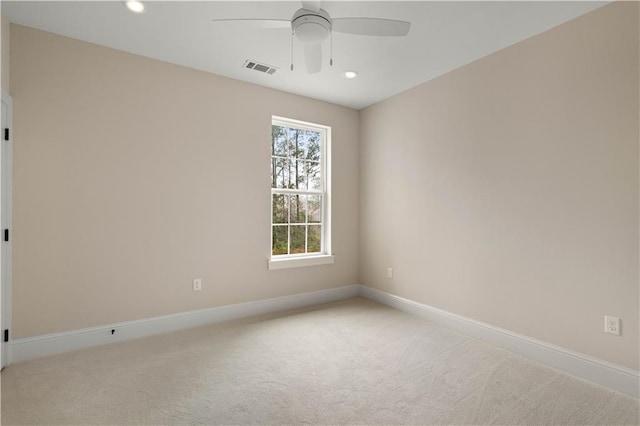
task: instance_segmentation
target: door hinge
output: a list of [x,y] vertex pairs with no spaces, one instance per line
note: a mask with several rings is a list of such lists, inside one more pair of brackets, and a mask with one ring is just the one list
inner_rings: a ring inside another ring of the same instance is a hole
[[5,329],[4,331],[4,335],[3,340],[4,342],[8,342],[9,340],[9,329]]
[[10,132],[9,128],[5,128],[4,131],[4,139],[5,141],[9,141],[10,133]]
[[9,241],[9,229],[4,229],[4,241],[7,242]]

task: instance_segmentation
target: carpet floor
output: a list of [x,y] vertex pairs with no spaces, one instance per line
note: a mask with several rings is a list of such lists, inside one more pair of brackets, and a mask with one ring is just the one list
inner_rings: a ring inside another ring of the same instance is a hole
[[356,298],[321,306],[229,322],[88,349],[10,365],[1,373],[2,424],[328,424],[371,424],[634,425],[640,424],[639,401],[568,375],[425,320],[361,298]]

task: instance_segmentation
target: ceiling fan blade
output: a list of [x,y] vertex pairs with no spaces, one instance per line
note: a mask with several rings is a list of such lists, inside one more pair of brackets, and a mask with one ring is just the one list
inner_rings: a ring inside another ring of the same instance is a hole
[[261,28],[266,28],[268,29],[273,28],[277,29],[282,28],[291,29],[291,20],[269,19],[213,19],[212,22],[217,23],[243,23],[255,26]]
[[321,44],[314,44],[306,43],[304,46],[304,52],[306,65],[308,73],[317,73],[321,70],[322,60],[322,49]]
[[302,0],[302,7],[305,9],[315,11],[320,11],[321,5],[321,0]]
[[406,36],[411,26],[410,22],[395,20],[375,18],[334,18],[333,21],[332,31],[359,35],[378,36]]

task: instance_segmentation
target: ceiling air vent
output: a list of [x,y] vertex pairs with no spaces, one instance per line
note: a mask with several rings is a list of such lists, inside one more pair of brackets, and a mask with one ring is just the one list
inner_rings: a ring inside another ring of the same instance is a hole
[[269,74],[274,74],[279,69],[276,67],[260,63],[256,61],[248,60],[247,59],[242,67]]

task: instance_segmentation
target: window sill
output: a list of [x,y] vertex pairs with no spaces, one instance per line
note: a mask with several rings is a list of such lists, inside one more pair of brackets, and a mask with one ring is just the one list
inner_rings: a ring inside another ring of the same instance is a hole
[[268,262],[268,269],[271,270],[292,268],[322,265],[334,263],[334,255],[318,255],[316,256],[310,256],[279,259],[270,259]]

